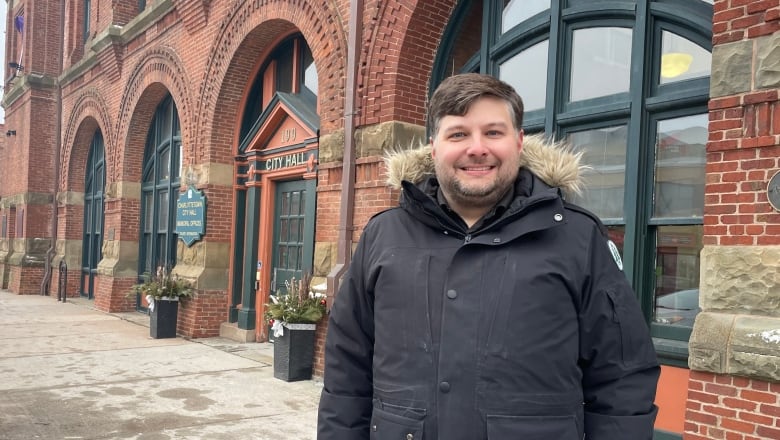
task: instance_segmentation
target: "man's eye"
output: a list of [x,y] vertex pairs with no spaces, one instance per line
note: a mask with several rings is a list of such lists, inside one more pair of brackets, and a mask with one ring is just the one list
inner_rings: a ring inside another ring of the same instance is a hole
[[498,130],[490,130],[486,132],[486,135],[490,137],[495,137],[500,136],[504,133]]
[[454,132],[449,135],[450,140],[451,139],[458,139],[462,138],[466,136],[465,133],[461,132]]

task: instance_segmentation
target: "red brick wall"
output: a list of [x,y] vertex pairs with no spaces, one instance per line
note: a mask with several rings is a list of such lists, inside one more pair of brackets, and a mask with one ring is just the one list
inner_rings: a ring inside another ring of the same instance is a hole
[[[777,89],[758,89],[753,86],[748,92],[711,99],[709,106],[709,141],[707,145],[707,167],[705,193],[704,245],[780,245],[780,214],[773,210],[767,201],[767,182],[780,167],[780,97]],[[684,440],[720,439],[733,440],[751,440],[780,438],[780,385],[754,379],[692,371],[689,385]],[[713,42],[715,46],[734,42],[754,40],[780,31],[780,5],[777,1],[719,0],[714,3]]]
[[[745,93],[712,99],[709,104],[709,141],[707,145],[707,167],[704,226],[704,245],[780,245],[780,214],[773,210],[767,199],[767,181],[780,167],[780,99],[777,89],[754,89]],[[713,40],[715,45],[761,37],[780,31],[780,6],[777,1],[720,0],[714,3]]]
[[714,2],[713,31],[713,41],[715,45],[770,35],[780,30],[780,6],[776,0],[719,0]]
[[745,440],[780,439],[780,384],[751,379],[691,371],[688,394],[684,440],[710,440],[714,439]]

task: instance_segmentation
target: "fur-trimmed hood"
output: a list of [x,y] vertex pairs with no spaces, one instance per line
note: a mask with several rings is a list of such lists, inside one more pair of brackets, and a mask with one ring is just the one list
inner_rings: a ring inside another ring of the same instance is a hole
[[[553,142],[540,135],[530,135],[524,137],[523,146],[521,153],[521,166],[526,168],[551,187],[558,187],[567,195],[580,194],[582,189],[581,172],[588,167],[580,164],[582,152],[573,152],[569,145],[559,142]],[[434,174],[434,163],[431,154],[431,146],[427,144],[413,149],[393,151],[385,156],[385,162],[388,172],[387,182],[393,189],[401,189],[401,182],[405,180],[415,184]]]

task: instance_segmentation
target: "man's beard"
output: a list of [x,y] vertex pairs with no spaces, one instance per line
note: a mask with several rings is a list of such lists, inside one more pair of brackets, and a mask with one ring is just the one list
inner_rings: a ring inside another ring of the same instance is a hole
[[[453,199],[447,202],[492,208],[498,203],[515,180],[519,166],[519,155],[517,160],[513,160],[514,164],[503,164],[506,168],[499,168],[497,175],[493,180],[488,182],[467,184],[456,176],[456,171],[451,165],[445,170],[441,164],[436,163],[435,167],[437,179],[446,197]],[[479,166],[479,163],[470,163],[471,166]]]

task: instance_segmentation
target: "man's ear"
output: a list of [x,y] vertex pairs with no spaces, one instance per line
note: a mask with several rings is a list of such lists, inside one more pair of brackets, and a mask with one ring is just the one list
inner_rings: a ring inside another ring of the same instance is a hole
[[525,130],[521,129],[519,130],[518,131],[518,153],[522,151],[524,136],[524,131]]
[[429,139],[429,143],[431,146],[431,156],[434,157],[435,157],[435,152],[436,150],[433,136],[430,136]]

